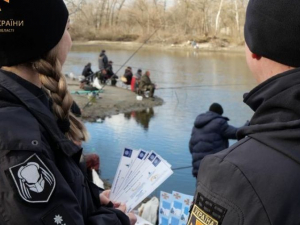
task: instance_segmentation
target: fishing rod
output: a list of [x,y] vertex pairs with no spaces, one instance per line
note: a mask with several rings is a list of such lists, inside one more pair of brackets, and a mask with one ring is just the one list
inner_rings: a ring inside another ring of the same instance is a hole
[[184,86],[170,87],[166,87],[158,88],[155,90],[161,90],[176,89],[181,89],[192,88],[207,87],[218,87],[233,86],[242,86],[249,85],[249,83],[244,83],[246,84],[228,84],[212,85],[200,85],[188,86]]
[[152,37],[159,29],[158,27],[148,38],[139,48],[135,51],[129,59],[125,61],[125,63],[118,69],[120,70],[117,70],[116,74],[125,66],[127,62],[129,62],[140,49],[149,41]]
[[[167,87],[157,88],[156,91],[163,90],[171,90],[182,89],[193,88],[210,87],[224,87],[229,86],[227,87],[234,86],[242,86],[249,85],[249,83],[244,83],[246,84],[229,84],[213,85],[201,85],[187,86],[171,87]],[[83,109],[87,107],[90,103],[93,100],[91,99],[83,108]],[[177,93],[175,93],[177,98],[178,99]]]
[[[132,68],[144,70],[149,70],[153,72],[157,72],[167,74],[176,74],[173,72],[163,71],[152,69],[147,68],[137,67],[131,66]],[[123,65],[117,64],[114,63],[114,65],[118,66],[122,66]],[[179,72],[182,73],[184,72]]]
[[[119,68],[115,74],[116,74],[125,66],[127,62],[129,62],[140,49],[148,42],[151,38],[159,29],[158,27],[144,42],[129,58],[129,59],[127,59],[125,63]],[[90,104],[93,99],[91,98],[92,99],[88,101],[83,108],[84,109]],[[104,88],[107,84],[105,83],[100,90],[103,90]]]
[[[129,62],[140,49],[146,44],[159,29],[158,27],[144,42],[129,58],[124,62],[126,63],[122,63],[124,64],[120,66],[120,67],[115,74],[116,74],[125,66],[127,62]],[[105,83],[101,89],[102,91],[103,89],[107,84]]]
[[186,166],[182,167],[172,168],[172,170],[179,170],[183,169],[192,168],[192,166]]

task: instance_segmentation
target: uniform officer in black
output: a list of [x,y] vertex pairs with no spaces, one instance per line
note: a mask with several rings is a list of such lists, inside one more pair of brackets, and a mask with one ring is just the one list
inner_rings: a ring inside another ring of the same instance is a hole
[[125,225],[134,224],[137,218],[131,213],[125,215],[125,205],[114,204],[108,200],[108,192],[101,190],[88,181],[85,176],[86,170],[79,166],[82,150],[79,144],[87,139],[87,133],[84,126],[70,111],[73,101],[68,91],[65,79],[60,71],[72,44],[69,32],[68,12],[63,0],[9,0],[0,2],[0,82],[0,225],[27,225],[31,224],[40,225],[82,225],[86,224],[93,225]]
[[214,155],[206,157],[201,164],[197,181],[197,188],[194,204],[188,225],[195,224],[250,225],[293,225],[300,224],[300,200],[299,196],[300,184],[299,176],[300,172],[300,27],[300,5],[298,0],[250,0],[247,10],[245,28],[246,56],[248,65],[256,79],[260,84],[249,93],[244,96],[244,102],[251,107],[255,113],[250,122],[250,126],[241,129],[238,133],[239,141],[228,149]]

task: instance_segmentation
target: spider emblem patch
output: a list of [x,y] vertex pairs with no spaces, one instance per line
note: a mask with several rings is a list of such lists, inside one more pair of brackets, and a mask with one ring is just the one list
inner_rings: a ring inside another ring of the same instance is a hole
[[9,168],[10,173],[18,190],[19,194],[24,201],[31,203],[44,203],[48,202],[54,190],[56,185],[56,181],[54,176],[52,173],[39,157],[35,153],[22,163]]

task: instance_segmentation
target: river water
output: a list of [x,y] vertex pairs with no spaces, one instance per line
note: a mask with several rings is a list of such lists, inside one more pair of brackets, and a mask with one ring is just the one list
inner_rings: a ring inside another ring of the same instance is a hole
[[[173,168],[191,166],[191,157],[188,147],[189,140],[194,121],[197,115],[208,110],[211,103],[218,102],[223,106],[225,116],[230,117],[230,125],[239,126],[244,124],[246,120],[250,119],[253,113],[243,102],[243,94],[250,91],[256,84],[247,67],[243,53],[224,53],[191,51],[178,51],[155,49],[142,49],[125,65],[132,67],[134,72],[139,68],[150,71],[152,80],[159,86],[155,94],[165,100],[164,105],[139,112],[135,112],[113,116],[105,119],[103,123],[85,123],[91,135],[90,141],[84,144],[85,151],[98,153],[101,158],[101,178],[113,180],[120,158],[122,149],[126,147],[135,149],[154,150],[171,164]],[[136,49],[127,49],[111,46],[74,46],[63,69],[65,73],[73,73],[77,75],[81,73],[84,65],[91,61],[93,70],[97,71],[97,58],[101,49],[105,48],[107,55],[114,63],[114,71],[117,71],[124,62],[129,59]],[[192,195],[195,190],[196,181],[191,172],[191,168],[175,170],[173,175],[154,192],[157,197],[160,190],[169,192],[173,190]],[[124,71],[123,67],[117,75],[121,76]],[[230,141],[231,145],[236,141]]]

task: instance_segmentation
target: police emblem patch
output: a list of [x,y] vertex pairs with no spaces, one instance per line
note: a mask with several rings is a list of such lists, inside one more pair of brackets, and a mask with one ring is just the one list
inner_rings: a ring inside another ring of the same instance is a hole
[[48,168],[39,157],[35,153],[22,163],[9,168],[10,173],[18,190],[19,193],[23,200],[30,203],[44,203],[48,202],[53,192],[56,185],[56,181],[54,176]]
[[194,204],[193,208],[190,215],[187,225],[217,225],[219,224],[217,220],[216,220],[211,216],[206,213],[200,208],[196,205]]

